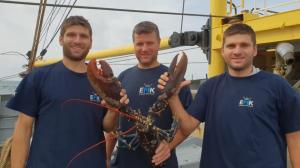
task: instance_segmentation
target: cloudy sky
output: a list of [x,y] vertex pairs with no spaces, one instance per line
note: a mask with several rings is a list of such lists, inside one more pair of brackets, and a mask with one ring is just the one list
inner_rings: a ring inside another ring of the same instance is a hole
[[[78,9],[73,9],[70,15],[82,15],[89,20],[93,28],[93,44],[92,51],[98,51],[104,49],[112,48],[132,43],[131,36],[132,28],[140,21],[148,20],[152,21],[158,25],[161,33],[161,37],[169,37],[174,31],[179,32],[181,25],[181,16],[177,15],[170,15],[152,14],[125,12],[98,10]],[[27,64],[27,60],[22,56],[15,54],[1,54],[9,51],[17,52],[24,54],[31,49],[38,10],[38,6],[2,3],[0,0],[0,69],[0,78],[10,75],[16,74],[24,70],[23,65]],[[78,0],[76,5],[85,6],[92,6],[108,8],[134,9],[139,10],[170,12],[182,12],[182,0]],[[200,49],[193,49],[188,51],[189,61],[188,70],[186,76],[187,79],[195,79],[204,78],[207,71],[207,61],[205,56]],[[209,0],[185,0],[185,13],[204,14],[209,14]],[[189,16],[184,16],[183,21],[183,31],[201,31],[201,27],[206,23],[207,17]],[[117,59],[109,60],[117,76],[121,71],[137,63],[132,55],[128,61],[118,62],[123,59]],[[43,37],[40,46],[38,53],[44,44],[48,44],[55,31],[65,9],[61,8],[55,19],[49,28],[48,35]],[[58,44],[57,36],[50,45],[44,59],[52,57],[58,57],[62,55],[61,47]],[[163,63],[169,63],[175,54],[163,54],[159,56],[159,61]],[[268,6],[287,1],[281,0],[271,0],[267,1]],[[44,21],[45,21],[53,7],[47,7]],[[253,8],[253,0],[246,5],[247,10]],[[261,0],[256,6],[262,8],[264,4]],[[22,0],[25,2],[39,2],[39,0]],[[299,3],[291,6],[288,8],[294,8],[300,7]],[[65,1],[65,5],[69,3],[73,4],[74,0]],[[55,3],[55,0],[48,0],[48,3]],[[178,51],[183,48],[172,49],[172,51]],[[238,5],[240,0],[233,1]],[[166,50],[160,53],[170,52]],[[18,78],[14,78],[10,80],[18,80]],[[62,3],[61,0],[56,1]]]

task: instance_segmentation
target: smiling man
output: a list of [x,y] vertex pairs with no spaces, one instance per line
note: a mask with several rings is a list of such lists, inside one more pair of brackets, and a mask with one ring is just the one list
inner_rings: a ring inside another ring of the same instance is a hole
[[[143,115],[148,115],[148,110],[157,99],[157,97],[161,94],[157,88],[157,80],[162,72],[168,72],[168,68],[158,62],[157,58],[160,45],[160,37],[157,25],[149,21],[143,21],[136,25],[133,30],[132,36],[135,54],[138,61],[138,65],[132,67],[122,72],[119,76],[122,86],[126,91],[127,95],[130,100],[129,105],[132,109],[140,109]],[[139,139],[134,139],[137,135],[135,130],[129,133],[129,135],[123,136],[118,140],[118,149],[116,158],[111,165],[111,167],[118,168],[152,168],[151,158],[138,144]],[[170,129],[173,121],[172,113],[168,107],[155,119],[155,125],[165,130]],[[180,100],[185,108],[188,107],[192,99],[190,90],[186,86],[180,93]],[[164,165],[163,168],[174,168],[178,166],[175,150],[172,150],[169,158]],[[120,118],[120,131],[126,131],[134,125],[133,121],[129,121],[125,118]],[[115,144],[114,140],[107,143],[108,153],[108,159],[111,154],[112,149]],[[129,145],[126,143],[130,143],[135,142]]]
[[[286,168],[287,164],[287,146],[288,148],[293,168],[300,168],[300,95],[293,90],[287,81],[276,75],[258,69],[253,66],[253,60],[257,53],[255,33],[251,27],[245,24],[234,24],[225,31],[223,38],[222,55],[228,67],[228,72],[212,78],[206,81],[199,89],[195,97],[194,101],[186,112],[182,107],[176,95],[169,99],[169,104],[172,110],[180,120],[181,125],[174,139],[170,145],[171,149],[175,147],[197,127],[201,122],[205,122],[205,126],[203,144],[200,166],[202,168]],[[168,78],[164,73],[159,81],[160,87],[162,90]],[[160,153],[153,157],[156,163],[161,162]]]
[[[103,109],[83,102],[67,101],[73,99],[80,99],[84,101],[100,101],[99,97],[95,98],[95,93],[87,79],[85,59],[92,45],[92,30],[88,21],[81,16],[71,16],[62,23],[59,42],[63,49],[63,61],[48,66],[34,69],[31,73],[22,80],[16,91],[16,95],[8,102],[7,107],[20,112],[13,135],[12,150],[12,168],[65,168],[75,155],[104,139],[103,130],[110,131],[115,127],[117,117],[116,113],[111,112],[107,112]],[[90,151],[81,156],[72,162],[71,168],[80,168],[84,167],[93,168],[106,167],[105,144],[98,146]],[[30,146],[31,135],[32,141]]]

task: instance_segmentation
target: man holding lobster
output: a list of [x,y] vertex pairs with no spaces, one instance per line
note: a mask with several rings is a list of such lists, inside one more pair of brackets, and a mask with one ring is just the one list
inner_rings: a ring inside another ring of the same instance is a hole
[[[39,68],[35,68],[31,73],[24,78],[18,87],[15,96],[8,102],[7,107],[20,112],[13,135],[11,158],[12,168],[55,168],[74,167],[102,168],[106,167],[105,145],[102,144],[76,158],[77,154],[104,139],[103,130],[108,132],[114,129],[116,124],[117,114],[113,112],[107,112],[103,108],[85,102],[90,101],[95,102],[94,104],[100,103],[100,98],[98,97],[87,79],[85,59],[92,45],[92,30],[88,21],[81,16],[71,16],[62,23],[59,42],[63,49],[63,60],[57,63],[47,66]],[[31,135],[32,140],[30,145]],[[126,96],[122,98],[126,99]]]
[[[122,72],[119,77],[122,86],[126,91],[127,95],[130,100],[128,106],[133,109],[140,109],[143,115],[147,116],[149,112],[148,109],[157,99],[159,92],[157,88],[157,80],[161,73],[168,71],[167,67],[159,63],[157,59],[158,52],[160,45],[160,37],[158,27],[153,23],[148,21],[144,21],[137,24],[134,28],[132,35],[136,58],[137,58],[139,64]],[[152,168],[151,157],[147,156],[147,153],[139,145],[138,139],[136,131],[131,131],[128,135],[124,135],[118,139],[118,143],[117,152],[115,157],[111,164],[111,167],[122,168]],[[160,116],[156,117],[154,122],[155,126],[165,130],[170,129],[173,121],[172,113],[169,108],[168,108],[160,113]],[[191,102],[192,98],[189,88],[184,88],[180,93],[180,99],[184,107],[187,108]],[[177,159],[175,154],[175,150],[172,150],[169,159],[161,166],[165,168],[171,168],[178,167]],[[135,124],[123,117],[119,119],[119,123],[120,131],[125,131],[131,128]],[[108,159],[110,159],[110,155],[116,142],[112,140],[107,142]]]
[[[232,25],[224,31],[222,50],[222,55],[227,66],[228,71],[207,81],[199,88],[194,101],[186,112],[182,106],[176,94],[168,100],[170,107],[181,122],[181,124],[173,141],[167,147],[175,148],[185,138],[202,122],[205,122],[205,127],[200,167],[209,168],[287,168],[287,146],[288,148],[293,168],[300,168],[300,96],[285,80],[278,76],[258,69],[253,66],[253,61],[257,53],[256,36],[254,31],[249,25],[238,23]],[[160,79],[158,88],[163,89],[168,79],[167,74],[163,74]],[[161,155],[157,154],[154,159],[157,164],[164,159]],[[182,86],[189,83],[183,82]]]

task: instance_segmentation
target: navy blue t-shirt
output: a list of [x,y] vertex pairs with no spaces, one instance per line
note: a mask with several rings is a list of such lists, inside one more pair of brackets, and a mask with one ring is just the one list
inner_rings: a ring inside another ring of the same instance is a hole
[[261,71],[251,76],[245,77],[233,77],[226,73],[208,80],[199,89],[194,101],[188,109],[189,113],[201,122],[205,122],[205,131],[200,167],[203,168],[286,168],[286,151],[287,146],[285,134],[295,131],[300,130],[300,95],[294,91],[286,81],[280,77],[263,71]]
[[[95,94],[87,79],[86,73],[76,73],[66,68],[62,62],[36,69],[22,80],[16,91],[15,96],[8,102],[7,107],[35,118],[35,122],[33,136],[27,163],[27,168],[62,168],[66,167],[69,161],[77,154],[90,146],[95,144],[104,139],[102,121],[106,111],[98,106],[87,103],[79,100],[89,101],[91,100],[97,103],[99,100]],[[84,167],[95,168],[105,168],[105,144],[103,144],[83,154],[74,161],[71,166],[73,168],[80,168]],[[77,101],[71,99],[79,99]]]
[[[157,97],[161,94],[157,87],[158,82],[157,82],[161,74],[168,71],[167,67],[163,65],[154,68],[146,69],[141,69],[135,66],[126,70],[119,75],[119,79],[122,83],[122,87],[126,89],[126,92],[130,100],[129,106],[133,109],[140,109],[144,116],[148,114],[148,110],[157,99]],[[139,147],[134,151],[124,147],[119,147],[124,145],[119,140],[119,146],[116,161],[112,166],[119,168],[152,168],[151,159],[143,149]],[[163,129],[171,129],[172,120],[172,113],[168,107],[165,111],[161,112],[161,116],[156,118],[155,125]],[[180,93],[180,98],[183,105],[186,108],[191,104],[192,98],[189,88],[184,88]],[[178,167],[177,159],[174,151],[172,151],[170,159],[167,160],[164,168],[171,168]],[[120,117],[120,127],[123,132],[129,129],[133,126],[133,122],[129,121],[124,117]],[[134,133],[134,131],[130,133]]]

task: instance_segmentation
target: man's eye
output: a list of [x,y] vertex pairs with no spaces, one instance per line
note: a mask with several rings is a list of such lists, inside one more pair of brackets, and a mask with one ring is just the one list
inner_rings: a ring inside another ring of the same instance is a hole
[[88,38],[89,36],[85,34],[83,34],[82,33],[81,38]]
[[76,35],[74,33],[70,33],[66,35],[69,37],[74,37]]
[[234,48],[236,46],[234,45],[227,45],[227,48]]
[[249,46],[251,46],[247,43],[243,43],[242,42],[241,47],[245,48]]

